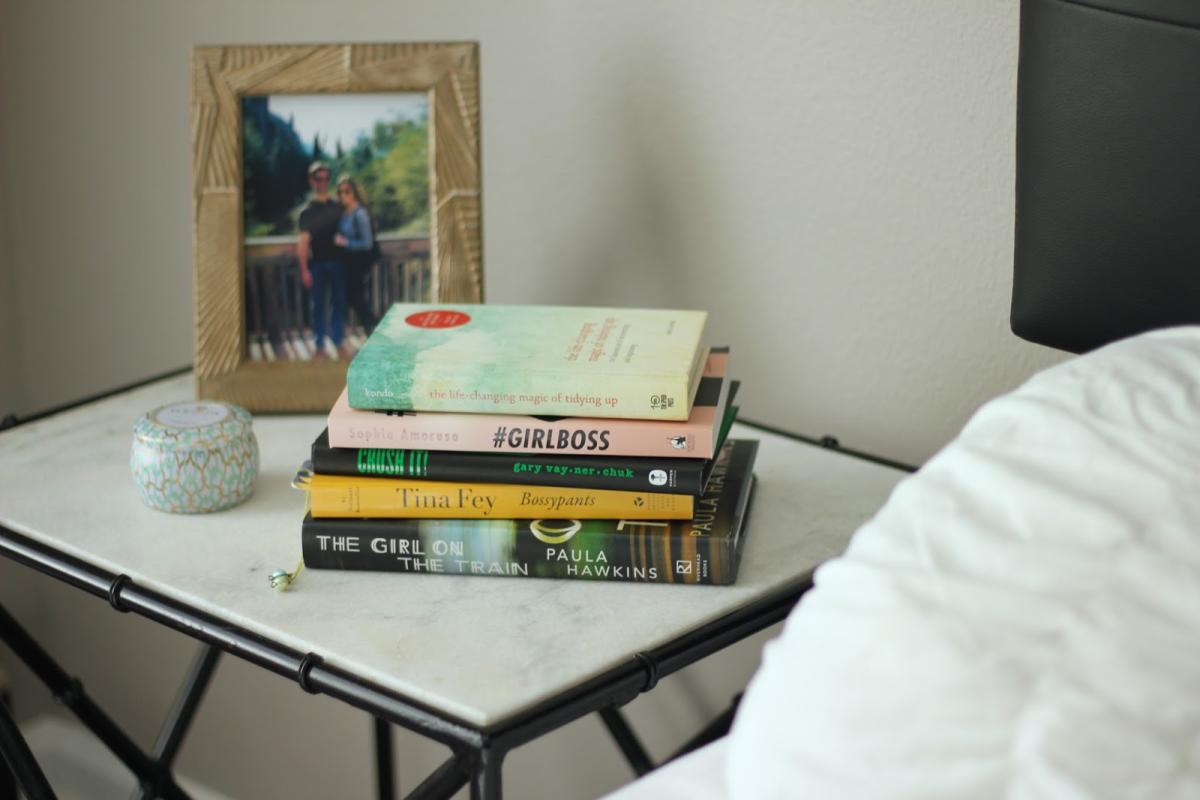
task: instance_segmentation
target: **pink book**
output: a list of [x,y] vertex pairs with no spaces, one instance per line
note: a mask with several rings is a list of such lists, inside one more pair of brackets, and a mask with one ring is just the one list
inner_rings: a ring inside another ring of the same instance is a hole
[[687,421],[667,421],[569,417],[548,417],[465,413],[353,410],[344,389],[328,416],[329,443],[333,447],[524,453],[546,453],[697,458],[712,458],[730,395],[731,382],[726,376],[729,347],[711,349]]

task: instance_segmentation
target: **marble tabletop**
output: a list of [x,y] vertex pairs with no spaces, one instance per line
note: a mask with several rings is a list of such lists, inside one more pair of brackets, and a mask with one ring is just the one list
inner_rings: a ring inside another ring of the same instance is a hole
[[209,515],[173,515],[148,509],[140,501],[129,471],[132,424],[147,409],[194,397],[191,375],[167,379],[0,433],[0,524],[110,572],[128,574],[136,583],[297,650],[319,654],[326,662],[481,728],[499,723],[586,680],[735,610],[802,575],[843,550],[852,532],[880,506],[904,473],[739,424],[731,435],[761,441],[755,469],[758,483],[737,584],[724,587],[305,570],[290,592],[270,590],[267,577],[275,568],[293,569],[299,559],[304,497],[289,483],[323,424],[322,416],[256,416],[253,427],[261,448],[261,470],[255,494],[242,506]]

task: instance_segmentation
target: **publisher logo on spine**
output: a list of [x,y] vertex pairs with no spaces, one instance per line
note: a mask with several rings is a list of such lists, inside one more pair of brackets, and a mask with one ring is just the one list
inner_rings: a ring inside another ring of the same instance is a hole
[[537,519],[530,522],[530,530],[537,539],[547,544],[558,545],[569,541],[582,527],[582,522],[578,520],[560,519]]
[[672,408],[675,403],[674,398],[664,393],[660,394],[651,395],[650,400],[651,408],[655,410],[666,410]]
[[666,484],[668,479],[666,471],[659,469],[650,470],[649,477],[650,483],[655,486],[662,486]]
[[405,318],[405,322],[411,326],[420,328],[437,329],[453,328],[463,325],[470,321],[470,316],[462,312],[451,310],[430,310],[412,314]]

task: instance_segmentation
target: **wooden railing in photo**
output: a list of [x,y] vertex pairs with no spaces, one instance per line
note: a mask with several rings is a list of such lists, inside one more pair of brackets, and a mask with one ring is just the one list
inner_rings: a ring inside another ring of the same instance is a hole
[[[245,245],[245,301],[248,356],[253,361],[310,361],[318,346],[312,331],[310,292],[301,284],[295,236],[247,237]],[[431,245],[429,236],[379,235],[382,259],[373,265],[366,278],[367,298],[370,310],[378,319],[394,302],[429,302],[432,283]],[[360,348],[368,333],[348,303],[346,311],[346,340],[352,349]]]

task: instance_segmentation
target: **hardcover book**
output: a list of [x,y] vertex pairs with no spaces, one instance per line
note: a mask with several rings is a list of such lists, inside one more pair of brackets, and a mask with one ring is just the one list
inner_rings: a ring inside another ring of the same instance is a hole
[[744,532],[753,483],[752,469],[758,445],[754,440],[729,440],[718,454],[708,486],[691,520],[664,522],[624,519],[602,520],[563,519],[485,520],[459,519],[423,520],[316,519],[307,515],[302,525],[303,561],[308,568],[389,571],[420,573],[559,578],[701,584],[729,584],[735,582],[744,541]]
[[347,370],[347,397],[351,408],[367,409],[527,414],[687,421],[706,353],[701,341],[707,313],[702,311],[537,306],[397,304],[391,307]]
[[488,483],[470,483],[354,477],[312,474],[308,487],[311,513],[314,518],[345,517],[384,518],[514,518],[570,516],[591,519],[634,517],[649,519],[686,519],[692,516],[695,498],[691,495],[573,488],[557,486],[528,486]]
[[689,418],[685,422],[663,421],[400,411],[363,411],[350,407],[347,392],[343,391],[328,416],[329,443],[336,448],[382,448],[457,451],[697,458],[710,460],[715,453],[720,428],[738,384],[726,377],[730,355],[728,346],[711,350],[694,397]]

